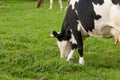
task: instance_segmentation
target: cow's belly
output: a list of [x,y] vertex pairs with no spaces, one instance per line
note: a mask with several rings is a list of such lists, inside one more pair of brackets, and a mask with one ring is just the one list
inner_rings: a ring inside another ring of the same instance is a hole
[[93,31],[88,33],[90,36],[98,37],[107,38],[113,37],[112,36],[111,31],[112,27],[107,25],[103,26],[99,26],[99,28],[95,28]]
[[97,14],[101,15],[101,18],[99,20],[95,20],[95,29],[91,32],[89,32],[90,37],[91,36],[100,37],[106,37],[104,38],[112,37],[111,30],[112,28],[116,28],[115,29],[120,31],[120,6],[118,5],[113,5],[111,1],[112,0],[105,0],[105,3],[102,5],[94,5],[94,9],[96,13]]

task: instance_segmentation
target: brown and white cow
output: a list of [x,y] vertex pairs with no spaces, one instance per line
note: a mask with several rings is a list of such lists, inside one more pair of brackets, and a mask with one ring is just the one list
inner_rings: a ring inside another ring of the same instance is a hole
[[64,19],[61,30],[60,34],[55,31],[53,31],[53,36],[57,38],[57,42],[60,49],[61,57],[63,58],[67,58],[68,61],[73,58],[74,51],[77,47],[78,48],[78,52],[80,56],[79,57],[79,62],[80,64],[84,64],[83,49],[83,40],[89,36],[93,36],[97,37],[108,38],[114,37],[115,41],[115,43],[116,45],[119,41],[120,43],[120,0],[71,0],[68,7],[65,18]]

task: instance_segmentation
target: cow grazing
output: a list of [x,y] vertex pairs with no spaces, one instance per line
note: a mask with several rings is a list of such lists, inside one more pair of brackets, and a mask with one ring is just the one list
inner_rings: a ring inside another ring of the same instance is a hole
[[[79,62],[80,64],[84,64],[83,49],[83,40],[89,36],[93,36],[97,37],[108,38],[114,37],[115,41],[115,43],[116,45],[119,41],[120,43],[120,0],[71,0],[68,7],[64,20],[62,26],[60,34],[55,31],[53,31],[53,36],[57,38],[57,42],[60,49],[61,56],[62,58],[66,58],[68,61],[73,58],[74,51],[77,47],[78,48],[78,52],[80,56],[79,57]],[[66,54],[68,55],[65,55]]]

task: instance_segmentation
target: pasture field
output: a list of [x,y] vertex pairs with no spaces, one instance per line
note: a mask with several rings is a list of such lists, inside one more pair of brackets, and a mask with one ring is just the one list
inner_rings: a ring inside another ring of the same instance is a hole
[[[56,39],[50,37],[49,35],[53,30],[60,31],[63,19],[64,19],[65,14],[65,10],[60,11],[59,6],[57,0],[54,0],[53,10],[49,10],[49,0],[46,0],[40,8],[35,8],[36,2],[36,0],[0,0],[0,80],[120,80],[120,44],[119,44],[115,46],[114,44],[114,40],[113,38],[109,39],[104,39],[91,37],[85,40],[84,43],[84,52],[85,64],[84,66],[79,64],[78,63],[78,58],[79,60],[77,49],[74,56],[74,62],[72,63],[68,62],[65,60],[60,58],[59,50],[56,44]],[[66,1],[63,1],[64,6],[66,5]]]

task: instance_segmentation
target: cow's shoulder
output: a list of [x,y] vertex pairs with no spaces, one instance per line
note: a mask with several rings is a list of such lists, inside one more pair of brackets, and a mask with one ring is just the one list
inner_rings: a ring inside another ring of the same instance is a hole
[[79,0],[79,1],[74,4],[76,5],[74,5],[78,15],[78,19],[79,19],[82,25],[87,32],[90,31],[92,31],[94,28],[94,20],[99,20],[101,17],[101,15],[97,14],[96,13],[94,10],[93,2],[96,6],[97,4],[102,5],[104,2],[104,0]]

